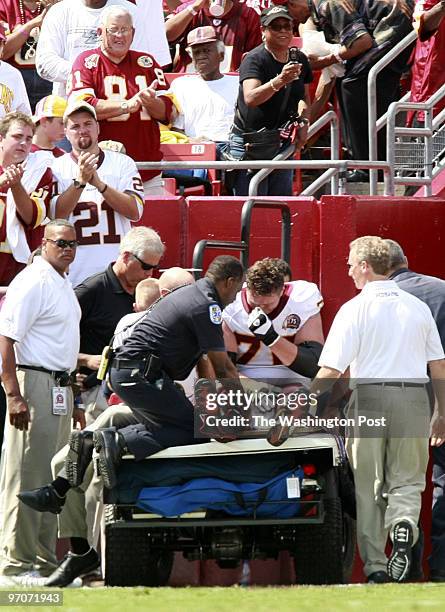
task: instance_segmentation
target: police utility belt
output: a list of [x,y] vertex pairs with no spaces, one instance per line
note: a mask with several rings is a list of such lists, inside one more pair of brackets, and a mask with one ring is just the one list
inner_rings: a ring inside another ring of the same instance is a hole
[[163,376],[161,359],[157,356],[153,354],[148,355],[142,359],[134,360],[114,357],[114,350],[110,347],[105,347],[103,352],[100,366],[98,371],[97,378],[101,380],[105,378],[107,371],[111,368],[118,370],[132,370],[134,374],[138,374],[151,383],[158,383],[162,386]]

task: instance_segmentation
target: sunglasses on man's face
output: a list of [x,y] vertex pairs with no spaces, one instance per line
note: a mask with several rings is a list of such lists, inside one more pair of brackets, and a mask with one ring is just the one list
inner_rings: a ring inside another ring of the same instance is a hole
[[78,247],[80,243],[76,240],[71,240],[59,239],[55,240],[47,238],[45,240],[53,243],[58,247],[62,249],[68,248],[74,249]]
[[283,30],[286,31],[291,31],[293,28],[293,24],[289,21],[286,23],[282,23],[278,24],[273,22],[268,26],[267,27],[273,31],[278,32]]
[[141,267],[144,271],[148,271],[153,270],[157,268],[157,264],[154,265],[150,264],[147,263],[142,260],[136,255],[133,253],[132,252],[133,257],[140,263]]

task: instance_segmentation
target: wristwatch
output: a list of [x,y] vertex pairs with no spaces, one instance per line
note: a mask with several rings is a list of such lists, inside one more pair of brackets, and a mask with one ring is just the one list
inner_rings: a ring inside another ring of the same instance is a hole
[[87,185],[82,183],[79,180],[75,179],[73,179],[73,184],[76,189],[82,189]]
[[128,101],[123,101],[120,106],[121,108],[124,112],[128,112],[129,106]]

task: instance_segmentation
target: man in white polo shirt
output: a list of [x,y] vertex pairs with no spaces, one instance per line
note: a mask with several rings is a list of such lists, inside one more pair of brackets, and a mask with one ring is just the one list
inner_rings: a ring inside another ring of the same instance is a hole
[[1,543],[0,583],[4,586],[17,584],[28,585],[39,584],[43,575],[49,575],[57,565],[55,553],[57,526],[55,516],[49,513],[37,514],[18,500],[17,495],[23,488],[30,489],[41,486],[51,478],[51,458],[67,442],[71,427],[71,419],[84,425],[84,417],[79,413],[73,414],[73,398],[70,383],[70,373],[76,366],[79,349],[79,332],[80,308],[70,282],[65,273],[75,256],[77,243],[74,226],[65,220],[54,220],[46,225],[42,246],[42,255],[15,277],[8,289],[0,315],[0,353],[3,364],[2,381],[6,392],[9,421],[6,430],[6,452],[2,476],[4,503],[4,519]]
[[[348,437],[347,450],[355,478],[357,503],[357,526],[358,544],[368,582],[375,583],[404,580],[408,575],[411,559],[411,548],[418,536],[418,522],[428,460],[428,430],[430,411],[425,385],[429,366],[439,405],[438,418],[432,423],[432,444],[439,445],[445,441],[445,399],[442,382],[445,378],[445,359],[437,327],[429,309],[422,301],[400,289],[394,281],[387,279],[390,261],[389,245],[379,237],[365,236],[351,242],[348,264],[350,276],[361,293],[341,307],[335,318],[319,360],[320,370],[313,382],[312,389],[321,392],[329,387],[349,366],[352,385],[355,389],[351,401],[348,416],[354,418],[355,427]],[[393,543],[393,549],[388,561],[385,552],[388,531]],[[367,422],[371,427],[357,427],[359,417],[385,420]]]

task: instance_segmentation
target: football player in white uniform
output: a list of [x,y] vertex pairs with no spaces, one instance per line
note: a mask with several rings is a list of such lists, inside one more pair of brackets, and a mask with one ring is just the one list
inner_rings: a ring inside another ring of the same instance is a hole
[[[320,312],[323,302],[320,292],[315,284],[304,281],[284,282],[289,269],[282,260],[268,258],[255,262],[247,272],[246,285],[237,296],[236,300],[223,311],[223,329],[226,348],[241,376],[260,381],[260,393],[265,391],[268,398],[281,387],[283,393],[293,393],[300,387],[303,392],[318,370],[318,361],[324,340]],[[267,437],[270,443],[278,446],[289,436],[289,427],[279,424],[270,428]],[[288,407],[275,405],[268,400],[265,405],[260,402],[252,408],[252,415],[269,412],[275,408],[275,418],[282,410],[285,414]],[[308,408],[306,404],[301,406],[303,412]],[[247,380],[241,381],[245,389]]]
[[316,285],[305,281],[284,282],[283,266],[279,260],[266,258],[255,263],[247,272],[246,285],[237,296],[236,300],[223,311],[223,327],[226,347],[241,374],[251,378],[283,380],[283,384],[299,383],[305,386],[318,370],[317,363],[324,339],[320,314],[323,299]]
[[54,195],[51,202],[51,217],[56,218],[68,218],[74,225],[79,245],[75,262],[70,266],[69,277],[74,287],[86,278],[100,271],[117,258],[120,240],[131,228],[131,223],[140,219],[143,210],[144,196],[142,181],[134,161],[126,155],[108,150],[104,151],[98,147],[99,128],[94,107],[83,101],[77,101],[66,109],[64,117],[67,136],[74,150],[54,160],[52,168],[55,179]]

